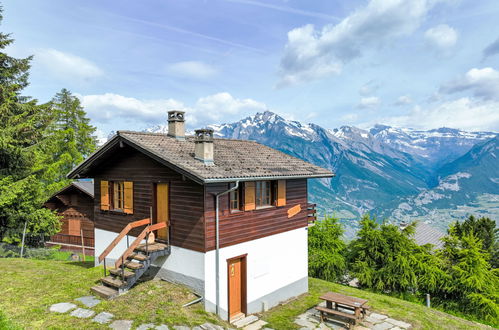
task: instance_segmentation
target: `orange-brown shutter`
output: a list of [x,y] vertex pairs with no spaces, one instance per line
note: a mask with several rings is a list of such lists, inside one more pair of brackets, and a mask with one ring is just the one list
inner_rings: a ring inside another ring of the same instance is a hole
[[278,180],[277,185],[278,183],[277,192],[277,206],[285,206],[286,204],[286,180]]
[[124,182],[124,213],[129,214],[133,214],[133,182]]
[[109,194],[109,185],[108,181],[102,180],[101,179],[100,188],[101,198],[100,205],[101,203],[100,209],[103,210],[108,210],[110,209]]
[[82,235],[81,234],[81,224],[80,220],[72,219],[71,218],[68,222],[69,231],[68,229],[68,231],[69,235],[78,236]]
[[255,182],[246,182],[244,185],[245,190],[244,193],[244,200],[245,198],[244,209],[246,211],[253,210],[256,208],[255,197]]

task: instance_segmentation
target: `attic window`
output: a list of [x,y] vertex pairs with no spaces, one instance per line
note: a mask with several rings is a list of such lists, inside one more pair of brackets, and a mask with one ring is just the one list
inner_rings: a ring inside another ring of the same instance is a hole
[[256,184],[255,195],[256,193],[256,207],[262,207],[269,206],[273,205],[272,200],[272,182],[270,181],[257,181]]

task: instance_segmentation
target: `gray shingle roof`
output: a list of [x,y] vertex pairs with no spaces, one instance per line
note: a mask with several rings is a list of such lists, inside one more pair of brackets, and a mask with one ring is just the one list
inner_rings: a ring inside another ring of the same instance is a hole
[[94,185],[93,180],[88,180],[84,181],[76,181],[72,183],[73,185],[77,187],[81,190],[85,192],[90,196],[93,197],[94,195]]
[[[186,137],[185,141],[180,141],[165,134],[124,131],[118,131],[117,135],[105,144],[101,149],[121,138],[126,142],[181,172],[193,177],[196,181],[204,183],[215,182],[224,182],[238,180],[247,181],[261,179],[332,177],[332,172],[253,141],[246,140],[214,139],[214,165],[206,165],[202,162],[194,158],[194,137]],[[67,177],[75,177],[81,170],[89,167],[93,158],[98,157],[99,150],[69,173]]]
[[418,222],[415,231],[415,237],[414,235],[415,240],[418,245],[422,245],[430,243],[437,249],[443,248],[443,243],[440,239],[447,235],[446,234],[431,226],[427,224],[422,222]]

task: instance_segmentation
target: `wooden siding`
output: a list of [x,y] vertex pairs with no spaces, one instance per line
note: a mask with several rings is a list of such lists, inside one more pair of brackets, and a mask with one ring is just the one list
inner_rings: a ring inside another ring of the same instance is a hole
[[[228,196],[227,194],[220,197],[220,246],[224,247],[276,234],[295,229],[308,226],[307,213],[307,179],[298,179],[296,180],[287,180],[286,185],[286,205],[281,207],[272,207],[248,211],[234,213],[230,213]],[[215,249],[215,198],[212,194],[221,192],[229,188],[227,183],[211,184],[206,186],[205,201],[206,244],[205,247],[206,251]],[[295,217],[288,218],[287,210],[297,205],[301,205],[301,210]]]
[[[170,221],[170,243],[175,246],[198,251],[204,251],[204,240],[203,203],[204,190],[202,186],[188,179],[130,147],[126,146],[115,151],[108,160],[100,164],[98,169],[94,169],[95,175],[95,228],[102,229],[118,233],[130,222],[150,217],[150,208],[154,208],[154,184],[160,182],[168,183],[170,191],[169,217]],[[100,180],[116,181],[120,180],[133,182],[134,189],[133,214],[127,214],[100,210]],[[139,227],[132,231],[131,235],[138,235],[143,228]]]
[[93,199],[88,195],[73,187],[72,187],[64,192],[50,199],[44,206],[50,209],[56,210],[58,215],[62,216],[61,223],[61,230],[56,234],[51,237],[51,241],[55,242],[68,244],[81,245],[81,234],[75,235],[71,235],[69,229],[69,221],[79,221],[80,227],[83,231],[84,242],[85,246],[94,247],[94,206]]

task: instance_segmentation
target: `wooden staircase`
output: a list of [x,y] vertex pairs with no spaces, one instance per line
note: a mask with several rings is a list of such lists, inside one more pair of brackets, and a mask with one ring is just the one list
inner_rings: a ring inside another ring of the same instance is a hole
[[[113,298],[129,290],[137,281],[149,268],[158,257],[170,255],[171,251],[170,245],[151,240],[154,236],[153,231],[167,227],[166,223],[158,223],[151,226],[150,219],[144,219],[128,224],[116,238],[105,250],[99,257],[99,262],[104,262],[104,276],[101,280],[101,285],[97,285],[91,288],[91,291],[100,296],[107,299]],[[113,249],[128,233],[132,228],[147,225],[138,237],[127,248],[120,258],[117,259],[113,268],[107,271],[106,264],[106,257]],[[147,243],[140,243],[145,239]]]

